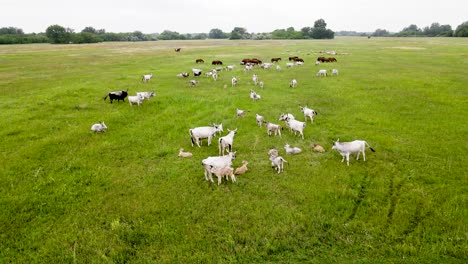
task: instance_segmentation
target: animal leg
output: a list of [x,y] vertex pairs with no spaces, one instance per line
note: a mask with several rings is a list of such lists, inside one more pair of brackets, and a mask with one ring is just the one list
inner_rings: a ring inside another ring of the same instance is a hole
[[347,164],[349,167],[349,159],[350,153],[347,153],[346,156]]

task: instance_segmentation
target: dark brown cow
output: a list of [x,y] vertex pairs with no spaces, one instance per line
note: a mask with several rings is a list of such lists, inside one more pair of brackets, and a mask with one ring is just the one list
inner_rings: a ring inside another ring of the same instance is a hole
[[175,48],[176,53],[177,52],[180,52],[181,50],[181,48]]
[[281,58],[272,58],[271,60],[272,64],[273,62],[277,62],[281,60]]
[[303,62],[305,61],[301,58],[296,57],[294,60],[296,62]]
[[294,57],[289,57],[289,61],[292,61],[298,58],[297,56],[292,56]]
[[257,64],[262,64],[262,61],[258,59],[254,58],[255,59],[251,59],[250,63]]
[[204,60],[202,59],[196,59],[196,63],[204,63]]
[[222,61],[218,60],[213,60],[212,63],[212,65],[222,65],[223,64]]

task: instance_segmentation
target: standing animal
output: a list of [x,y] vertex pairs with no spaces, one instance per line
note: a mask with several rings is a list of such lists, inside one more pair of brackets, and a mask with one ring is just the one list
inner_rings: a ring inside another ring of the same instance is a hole
[[108,95],[107,94],[104,98],[104,100],[106,100],[108,96],[110,100],[110,103],[113,103],[113,100],[117,100],[119,102],[121,99],[124,103],[125,101],[125,99],[128,95],[128,88],[127,90],[123,91],[125,90],[119,91],[109,92]]
[[204,63],[204,60],[199,58],[198,60],[197,58],[195,62],[198,64],[199,63]]
[[219,133],[223,132],[223,129],[222,124],[213,124],[212,126],[198,127],[191,129],[189,129],[189,133],[191,137],[191,140],[192,148],[196,143],[198,147],[201,147],[201,139],[207,138],[208,142],[208,147],[209,145],[210,147],[212,138],[217,134],[215,133]]
[[321,76],[326,77],[327,75],[327,70],[326,69],[322,69],[318,71],[316,75],[317,76]]
[[287,161],[283,158],[280,156],[278,156],[278,152],[276,150],[274,151],[270,150],[269,152],[270,156],[269,160],[271,161],[271,165],[278,173],[278,174],[283,171],[284,173],[284,163],[287,163]]
[[222,61],[218,60],[213,60],[212,63],[212,65],[222,65],[223,64]]
[[289,144],[285,144],[284,149],[285,147],[286,153],[287,154],[297,154],[302,152],[302,150],[300,148],[296,147],[290,147],[290,145]]
[[184,149],[182,148],[180,148],[178,156],[181,157],[188,158],[193,156],[192,153],[188,152],[184,152]]
[[257,125],[261,127],[263,122],[264,122],[264,117],[258,114],[256,114],[256,121]]
[[337,76],[339,72],[338,71],[337,69],[332,69],[332,76]]
[[147,99],[149,100],[150,98],[155,96],[155,92],[154,91],[152,92],[138,92],[136,93],[137,95],[142,97],[143,99]]
[[213,80],[216,81],[217,81],[218,77],[218,75],[215,71],[212,75]]
[[234,130],[229,130],[228,128],[229,133],[225,136],[219,138],[218,140],[219,146],[218,145],[219,151],[219,155],[225,154],[224,153],[226,150],[229,152],[231,152],[232,151],[233,139],[235,135],[237,132],[237,128]]
[[189,82],[189,86],[194,87],[192,86],[196,86],[199,82],[196,80],[190,80]]
[[245,174],[248,169],[247,167],[248,163],[246,160],[243,160],[242,163],[243,165],[240,167],[236,168],[235,172],[233,173],[236,175],[240,175]]
[[194,76],[200,76],[202,74],[202,70],[200,69],[192,68],[192,72]]
[[184,77],[185,78],[189,76],[189,73],[185,72],[183,72],[178,74],[175,76],[180,77]]
[[181,48],[175,48],[176,53],[177,52],[180,52],[181,50]]
[[297,84],[297,80],[296,79],[292,79],[294,80],[291,80],[290,85],[290,87],[295,88],[296,88]]
[[317,60],[315,63],[315,67],[316,66],[320,65],[320,61]]
[[265,125],[267,129],[267,133],[270,137],[273,131],[274,135],[275,137],[278,134],[281,138],[281,131],[279,131],[283,129],[280,125],[279,125],[264,121]]
[[91,131],[98,132],[105,132],[107,128],[107,127],[104,122],[103,120],[102,122],[98,123],[92,125],[91,130]]
[[233,172],[233,168],[229,167],[218,168],[213,166],[210,166],[211,170],[211,173],[213,173],[217,176],[218,180],[218,185],[220,185],[223,177],[226,177],[227,179],[230,177],[232,182],[236,182],[236,180],[235,176]]
[[286,63],[286,68],[289,68],[294,67],[295,64],[293,63]]
[[259,83],[260,88],[263,89],[264,87],[264,83],[265,82],[261,81]]
[[244,117],[246,112],[249,112],[246,110],[236,109],[236,116],[239,117]]
[[313,124],[313,122],[314,116],[318,114],[315,110],[311,109],[306,106],[304,107],[300,106],[301,112],[305,113],[304,114],[304,116],[307,122],[307,120],[308,116]]
[[258,77],[257,74],[253,74],[252,81],[253,79],[254,85],[257,85],[258,81]]
[[146,74],[142,76],[142,81],[144,82],[148,82],[152,79],[153,75],[152,73],[150,74]]
[[365,155],[365,146],[369,147],[372,152],[376,152],[375,151],[366,141],[362,140],[355,140],[351,142],[339,142],[339,138],[338,140],[334,142],[332,149],[336,150],[341,154],[342,158],[341,162],[343,162],[346,157],[348,167],[349,165],[349,156],[354,153],[358,153],[357,154],[356,160],[358,160],[361,152],[363,157],[364,161],[366,160]]
[[235,66],[236,65],[228,65],[227,67],[226,65],[226,70],[229,71],[230,71],[234,70]]
[[261,96],[254,91],[252,89],[250,93],[250,98],[254,101],[256,101],[262,98],[261,97]]
[[202,161],[202,165],[204,169],[205,180],[209,180],[214,183],[212,176],[213,171],[212,169],[213,167],[218,168],[232,167],[232,162],[236,157],[236,152],[230,152],[226,155],[222,156],[211,156],[203,160]]
[[277,71],[280,71],[281,70],[281,66],[279,65],[277,65],[276,68]]
[[236,86],[236,85],[238,81],[239,80],[235,77],[232,77],[231,81],[232,87]]
[[281,61],[281,58],[277,57],[279,58],[272,58],[271,61],[272,63]]
[[140,95],[135,95],[137,96],[128,96],[128,100],[131,107],[133,104],[137,104],[139,107],[142,102],[143,102],[144,98]]
[[302,137],[302,139],[304,139],[303,130],[305,128],[306,124],[307,123],[299,121],[292,119],[288,119],[290,118],[286,119],[286,122],[288,126],[294,133],[296,136],[296,132],[300,132],[299,133]]

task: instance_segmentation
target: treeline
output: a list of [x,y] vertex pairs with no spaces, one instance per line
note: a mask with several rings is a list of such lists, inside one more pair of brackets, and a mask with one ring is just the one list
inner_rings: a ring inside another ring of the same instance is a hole
[[468,20],[458,26],[454,31],[450,25],[442,25],[437,22],[423,28],[419,28],[416,24],[412,24],[407,27],[403,28],[400,32],[395,33],[391,33],[384,29],[378,29],[373,32],[370,36],[383,37],[441,37],[468,37]]

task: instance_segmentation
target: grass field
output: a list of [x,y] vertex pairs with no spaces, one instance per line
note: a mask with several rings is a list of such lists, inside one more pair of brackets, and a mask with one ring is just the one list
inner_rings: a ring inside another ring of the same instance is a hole
[[[467,176],[468,92],[468,40],[461,38],[338,38],[333,40],[283,41],[168,41],[133,43],[108,43],[88,45],[0,45],[0,154],[0,263],[384,263],[465,263],[468,256],[468,180]],[[221,186],[205,181],[200,160],[218,153],[216,139],[211,146],[191,147],[188,129],[222,122],[225,129],[239,129],[234,139],[235,167],[240,167],[242,159],[250,161],[247,174],[239,176],[236,183],[224,181]],[[255,112],[278,124],[279,114],[288,112],[303,120],[298,104],[309,106],[319,112],[313,124],[307,123],[304,140],[284,129],[282,138],[268,137],[265,129],[255,125]],[[365,139],[377,152],[366,151],[367,161],[351,159],[349,168],[331,147],[337,137],[342,141]],[[187,79],[176,78],[176,74],[193,68],[212,69],[210,62],[216,59],[236,66],[234,72],[221,72],[218,81],[200,76],[198,87],[190,88]],[[262,91],[251,82],[252,73],[243,73],[239,61],[253,56],[268,62],[271,57],[281,57],[282,71],[255,69],[265,86]],[[120,102],[111,104],[103,99],[108,91],[128,89],[131,95],[138,91],[156,91],[156,96],[139,107]],[[275,147],[288,162],[284,173],[278,174],[270,167],[267,151]],[[337,63],[315,66],[314,61],[324,50],[334,50],[347,55],[336,55]],[[286,69],[287,57],[295,55],[304,58],[305,66]],[[319,68],[340,70],[340,76],[322,78],[314,76]],[[283,146],[287,143],[304,149],[300,155],[286,156]],[[101,134],[91,133],[90,126],[104,120],[109,130]],[[194,154],[189,160],[176,157],[180,147]],[[323,144],[327,151],[322,154],[311,151],[311,143]],[[255,89],[263,98],[256,103],[249,99],[250,89]],[[235,118],[235,108],[250,110],[245,118]],[[155,74],[150,83],[141,83],[141,74]],[[240,78],[239,84],[233,89],[230,84],[232,75]],[[289,81],[295,77],[299,83],[296,89],[289,88]],[[204,58],[205,65],[195,64],[196,58]],[[183,47],[180,53],[173,52],[175,47]]]

